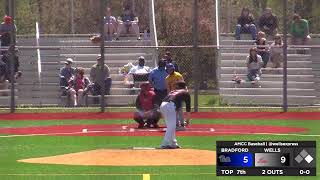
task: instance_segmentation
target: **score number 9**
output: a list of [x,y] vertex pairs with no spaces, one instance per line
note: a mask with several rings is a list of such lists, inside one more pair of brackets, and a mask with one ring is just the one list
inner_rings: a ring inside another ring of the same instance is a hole
[[286,161],[286,157],[285,156],[281,156],[280,159],[281,164],[284,164]]

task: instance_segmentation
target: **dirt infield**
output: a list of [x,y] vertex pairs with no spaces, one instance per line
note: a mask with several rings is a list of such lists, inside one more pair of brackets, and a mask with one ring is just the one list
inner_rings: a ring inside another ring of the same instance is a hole
[[[320,120],[320,112],[289,112],[285,113],[279,112],[200,112],[196,113],[192,113],[190,118],[199,119],[246,119],[244,120],[251,119],[257,119],[280,120]],[[10,113],[6,114],[4,113],[0,114],[0,120],[70,120],[75,119],[79,120],[84,119],[132,119],[134,113],[130,112],[108,112],[104,113],[84,112],[79,113],[75,112],[73,113],[16,113],[12,114]]]
[[[0,129],[0,134],[22,135],[29,136],[43,135],[54,136],[163,136],[165,131],[164,127],[156,129],[137,129],[135,124],[128,125],[110,124],[104,125],[67,125],[55,126],[33,127],[9,128],[4,128]],[[295,127],[273,126],[243,125],[236,125],[214,124],[194,124],[187,127],[185,131],[178,131],[176,136],[207,136],[230,135],[245,134],[268,133],[285,133],[302,132],[306,132],[308,129]]]
[[18,160],[18,162],[32,163],[45,164],[52,164],[75,165],[98,166],[150,166],[173,165],[216,165],[216,155],[215,151],[188,149],[163,150],[159,149],[145,150],[132,150],[134,149],[126,150],[115,150],[101,149],[99,150],[95,150],[55,156],[37,158]]

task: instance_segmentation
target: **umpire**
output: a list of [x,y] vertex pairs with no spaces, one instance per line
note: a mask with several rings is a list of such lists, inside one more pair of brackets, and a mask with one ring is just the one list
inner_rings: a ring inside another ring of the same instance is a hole
[[[158,67],[155,68],[150,72],[148,80],[154,89],[155,95],[156,93],[157,98],[161,100],[159,103],[161,103],[161,102],[167,95],[168,94],[166,84],[166,78],[168,75],[168,74],[165,69],[166,64],[165,59],[162,59],[158,61]],[[159,105],[160,107],[160,104]]]

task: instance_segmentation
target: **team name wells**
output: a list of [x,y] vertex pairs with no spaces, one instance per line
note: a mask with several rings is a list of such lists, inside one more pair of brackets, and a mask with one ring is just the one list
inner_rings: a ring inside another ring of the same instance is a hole
[[264,148],[264,151],[267,152],[281,152],[281,149],[279,148]]

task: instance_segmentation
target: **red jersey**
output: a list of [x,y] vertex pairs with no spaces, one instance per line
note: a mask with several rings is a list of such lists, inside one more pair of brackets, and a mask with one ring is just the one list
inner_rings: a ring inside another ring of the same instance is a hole
[[136,105],[137,109],[145,111],[148,111],[154,108],[155,103],[156,105],[155,99],[156,97],[154,92],[152,91],[148,91],[144,93],[140,93],[137,98],[136,103]]

